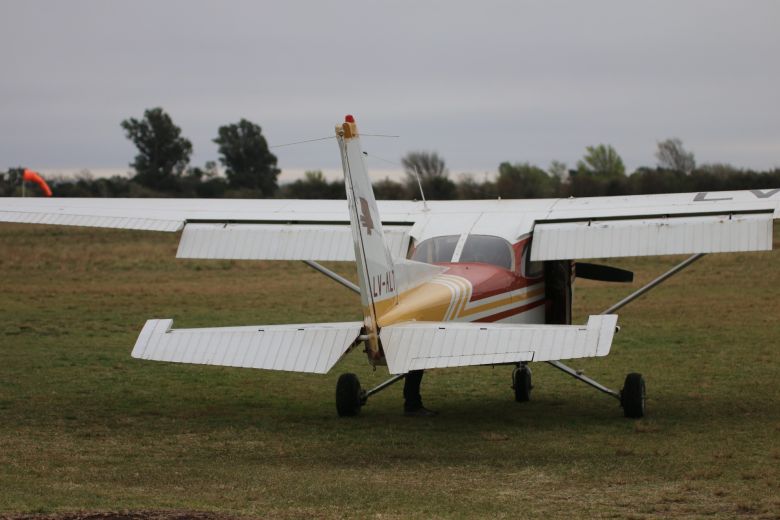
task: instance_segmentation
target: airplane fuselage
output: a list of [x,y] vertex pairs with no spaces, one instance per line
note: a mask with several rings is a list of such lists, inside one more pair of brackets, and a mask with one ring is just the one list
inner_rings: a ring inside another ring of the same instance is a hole
[[[485,262],[435,262],[434,264],[444,268],[443,272],[432,279],[407,291],[399,293],[397,302],[378,316],[377,323],[380,327],[411,321],[491,322],[537,324],[546,322],[546,304],[549,297],[546,293],[544,269],[538,269],[531,273],[525,255],[530,240],[526,238],[510,246],[512,261],[509,266],[500,266]],[[370,361],[375,364],[383,364],[383,354],[380,350],[376,352],[368,352]]]

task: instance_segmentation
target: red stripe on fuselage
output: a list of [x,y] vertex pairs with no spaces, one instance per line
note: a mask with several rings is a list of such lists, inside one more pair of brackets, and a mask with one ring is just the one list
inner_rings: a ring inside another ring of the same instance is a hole
[[451,263],[447,264],[438,264],[447,267],[445,274],[458,276],[464,278],[472,284],[472,295],[470,301],[474,302],[478,300],[524,288],[538,282],[538,280],[530,280],[504,268],[482,263]]
[[442,263],[436,263],[447,268],[446,274],[462,277],[469,281],[472,286],[471,302],[524,288],[542,282],[544,277],[527,278],[523,277],[521,268],[525,250],[529,243],[529,239],[525,238],[512,245],[515,269],[511,270],[491,264],[474,262]]
[[534,302],[518,307],[501,312],[478,320],[476,321],[480,322],[493,322],[512,316],[522,313],[545,304],[545,300],[541,298],[541,300]]

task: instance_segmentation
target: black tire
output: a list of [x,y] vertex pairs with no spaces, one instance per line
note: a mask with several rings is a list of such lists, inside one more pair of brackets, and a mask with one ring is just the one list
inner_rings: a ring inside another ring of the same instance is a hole
[[525,402],[529,401],[532,388],[532,377],[530,368],[524,364],[523,366],[515,368],[513,371],[513,386],[516,402]]
[[340,376],[337,383],[336,392],[336,404],[338,415],[341,417],[355,416],[359,414],[362,403],[362,391],[359,380],[355,374],[351,373],[345,373]]
[[629,373],[626,377],[623,389],[621,391],[621,406],[623,407],[625,417],[632,418],[642,418],[645,414],[645,409],[646,393],[645,382],[641,374],[637,373]]

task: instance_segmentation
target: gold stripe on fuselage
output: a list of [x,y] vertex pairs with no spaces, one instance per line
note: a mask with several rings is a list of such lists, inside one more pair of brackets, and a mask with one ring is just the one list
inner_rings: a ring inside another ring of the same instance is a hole
[[458,317],[465,317],[480,313],[514,303],[524,303],[529,300],[544,293],[545,291],[543,287],[535,290],[526,292],[522,294],[514,295],[491,302],[479,305],[479,304],[469,308],[460,313]]
[[488,303],[470,302],[472,295],[472,285],[467,279],[452,275],[441,275],[410,290],[400,293],[396,305],[394,298],[375,302],[378,326],[381,327],[407,321],[453,321],[471,317],[494,309],[505,311],[521,306],[544,294],[543,284],[538,283],[523,289],[505,292],[503,297],[495,294]]
[[472,293],[472,286],[470,282],[464,278],[450,275],[442,275],[429,282],[433,284],[440,284],[449,288],[452,292],[450,306],[447,312],[443,318],[443,321],[451,321],[457,318],[470,300]]
[[398,304],[393,307],[391,299],[380,302],[381,306],[375,304],[378,325],[381,327],[406,321],[443,321],[451,305],[453,294],[452,289],[447,286],[440,284],[427,282],[419,286],[399,294]]

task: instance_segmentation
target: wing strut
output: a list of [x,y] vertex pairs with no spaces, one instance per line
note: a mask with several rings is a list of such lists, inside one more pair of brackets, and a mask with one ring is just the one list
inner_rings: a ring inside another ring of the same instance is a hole
[[691,256],[679,264],[621,300],[602,312],[601,314],[611,314],[649,291],[662,283],[674,275],[683,270],[704,256],[704,253],[699,253]]
[[595,388],[600,391],[612,396],[620,400],[620,395],[619,393],[604,386],[592,379],[573,369],[559,361],[551,360],[552,361],[547,361],[547,363],[569,375]]
[[[668,271],[664,273],[600,313],[602,315],[611,314],[643,295],[686,268],[704,256],[704,253],[699,253],[691,256]],[[559,361],[552,360],[547,363],[576,379],[581,381],[609,395],[621,400],[621,393],[615,391],[610,389]]]
[[308,260],[304,260],[303,263],[337,282],[356,293],[360,294],[360,288],[355,284],[331,270],[325,267],[317,262]]

